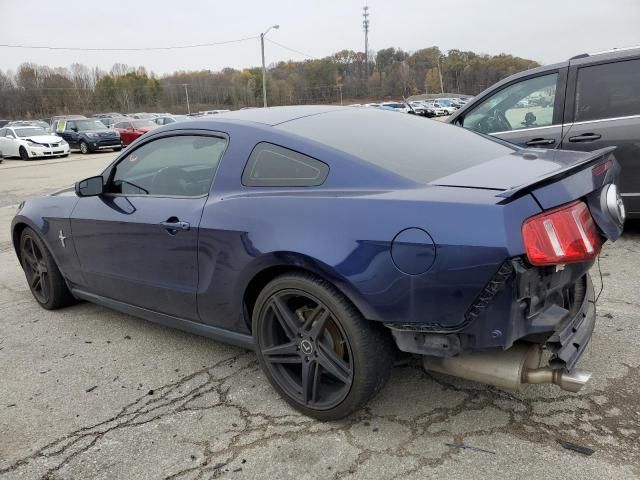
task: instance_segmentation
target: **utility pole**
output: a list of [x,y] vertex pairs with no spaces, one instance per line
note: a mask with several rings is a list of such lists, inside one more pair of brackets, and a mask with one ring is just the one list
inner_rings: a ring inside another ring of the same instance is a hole
[[440,61],[442,57],[440,55],[438,58],[438,68],[440,84],[441,88],[441,92],[442,94],[444,93],[443,84],[442,74],[441,70]]
[[262,67],[262,75],[263,105],[266,109],[267,105],[266,79],[266,70],[264,48],[264,39],[268,32],[272,29],[279,29],[279,25],[275,25],[270,27],[264,32],[260,34],[261,47]]
[[185,84],[187,83],[183,84],[180,84],[184,87],[186,98],[187,106],[188,110],[188,114],[190,114],[190,105],[189,101],[188,88],[189,84]]
[[363,15],[362,13],[363,20],[362,25],[363,23],[363,28],[365,36],[365,47],[364,51],[365,57],[365,84],[368,79],[369,72],[368,67],[368,35],[370,22],[369,19],[369,13],[368,11],[369,7],[365,5],[363,8]]
[[342,106],[343,102],[343,98],[342,89],[343,85],[342,84],[338,84],[337,87],[339,89],[339,93],[340,103]]

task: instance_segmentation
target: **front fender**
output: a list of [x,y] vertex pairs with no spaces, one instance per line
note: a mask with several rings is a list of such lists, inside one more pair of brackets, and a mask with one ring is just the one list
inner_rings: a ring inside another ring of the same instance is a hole
[[[78,200],[75,194],[60,194],[27,200],[12,221],[11,228],[13,245],[19,259],[19,247],[20,235],[25,226],[33,229],[40,237],[46,246],[63,276],[66,280],[80,285],[84,284],[77,257],[75,253],[75,247],[69,219],[70,214]],[[65,238],[64,243],[59,239],[61,231]]]

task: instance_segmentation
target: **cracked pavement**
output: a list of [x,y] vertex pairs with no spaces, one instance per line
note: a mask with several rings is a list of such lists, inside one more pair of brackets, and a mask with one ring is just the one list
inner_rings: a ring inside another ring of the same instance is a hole
[[[87,303],[51,313],[39,308],[31,296],[9,241],[9,225],[18,200],[65,186],[74,180],[97,173],[114,155],[105,153],[88,156],[74,155],[63,161],[20,162],[6,160],[0,167],[0,430],[0,479],[28,478],[69,479],[117,478],[136,479],[286,478],[375,479],[558,477],[640,479],[640,238],[640,224],[630,224],[622,240],[606,245],[600,260],[605,288],[598,302],[598,319],[592,343],[579,364],[595,374],[580,394],[566,393],[552,386],[536,385],[522,392],[507,392],[475,383],[424,372],[416,361],[395,368],[389,385],[365,409],[342,421],[323,424],[300,415],[280,400],[261,373],[253,353],[140,320]],[[591,457],[561,448],[560,439],[596,450]],[[593,268],[594,285],[599,288],[599,275]]]

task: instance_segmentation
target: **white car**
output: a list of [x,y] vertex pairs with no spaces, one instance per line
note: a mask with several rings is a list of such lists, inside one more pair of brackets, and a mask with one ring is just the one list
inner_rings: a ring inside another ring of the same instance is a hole
[[433,102],[428,102],[430,103],[425,103],[426,106],[432,110],[435,114],[435,115],[440,116],[448,115],[449,114],[447,110],[440,106],[440,105]]
[[0,151],[3,157],[18,157],[24,160],[41,157],[53,157],[57,156],[66,157],[69,153],[69,146],[67,142],[59,136],[49,134],[44,128],[29,126],[10,127],[0,128]]
[[436,108],[441,110],[445,112],[444,114],[446,115],[450,115],[454,113],[457,109],[455,107],[443,105],[437,102],[433,104]]
[[409,106],[404,103],[398,102],[383,102],[378,106],[384,109],[392,110],[405,113],[409,113],[411,110]]

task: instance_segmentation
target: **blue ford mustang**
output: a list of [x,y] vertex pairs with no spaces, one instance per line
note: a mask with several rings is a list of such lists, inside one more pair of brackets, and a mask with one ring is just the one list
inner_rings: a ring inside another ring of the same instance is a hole
[[[246,110],[159,128],[137,140],[100,175],[80,181],[72,188],[23,202],[12,224],[13,242],[33,295],[42,307],[55,310],[80,298],[137,316],[255,350],[266,376],[285,400],[305,414],[326,420],[343,417],[366,403],[387,381],[398,350],[423,356],[427,369],[517,389],[528,383],[552,383],[576,392],[590,375],[574,367],[592,335],[595,319],[593,290],[588,273],[604,241],[619,237],[625,215],[615,183],[620,169],[610,150],[585,153],[536,149],[524,149],[459,128],[410,115],[400,115],[375,109],[307,106]],[[541,366],[541,349],[549,350],[548,366]]]

